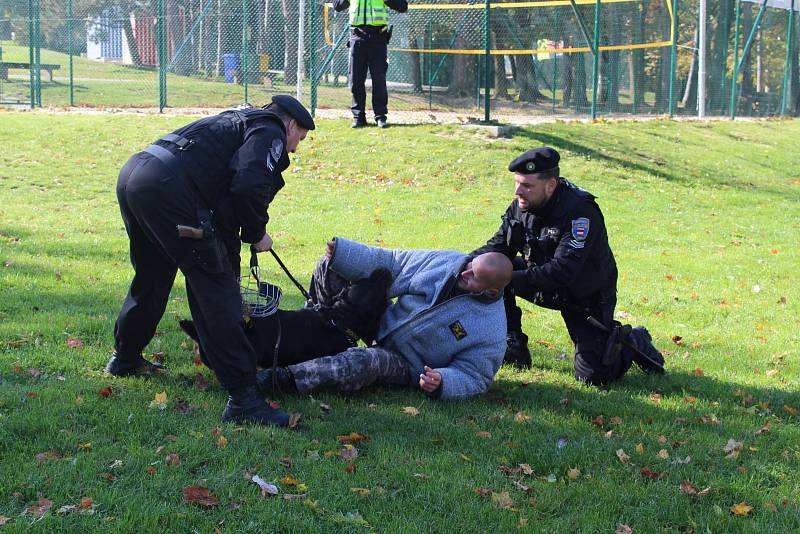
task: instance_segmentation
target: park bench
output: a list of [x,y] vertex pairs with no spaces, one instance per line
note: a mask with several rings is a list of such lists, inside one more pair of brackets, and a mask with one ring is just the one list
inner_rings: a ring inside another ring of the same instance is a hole
[[[8,69],[19,69],[30,70],[30,64],[23,62],[12,62],[0,61],[0,79],[4,80],[8,80]],[[61,68],[60,64],[40,64],[39,67],[48,74],[48,81],[53,81],[53,76],[52,72]]]

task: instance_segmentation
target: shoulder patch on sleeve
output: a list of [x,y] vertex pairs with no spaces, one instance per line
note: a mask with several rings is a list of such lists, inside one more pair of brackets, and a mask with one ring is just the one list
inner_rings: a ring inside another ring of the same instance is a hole
[[282,154],[283,148],[283,142],[279,139],[274,139],[271,146],[269,155],[266,160],[266,167],[270,172],[274,171],[275,165],[280,159]]
[[272,145],[271,149],[271,153],[273,160],[277,162],[281,157],[283,149],[283,142],[279,139],[274,139]]
[[583,242],[587,238],[589,231],[590,223],[590,219],[583,217],[572,220],[572,227],[571,232],[573,237],[575,241],[579,242]]

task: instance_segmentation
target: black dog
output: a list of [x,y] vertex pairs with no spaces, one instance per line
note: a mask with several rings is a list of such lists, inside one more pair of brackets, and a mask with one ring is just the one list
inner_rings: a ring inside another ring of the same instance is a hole
[[[390,271],[379,268],[368,277],[353,283],[336,296],[332,305],[328,306],[317,304],[313,307],[296,310],[280,310],[267,317],[251,317],[246,324],[246,334],[257,355],[259,367],[286,366],[323,356],[336,354],[356,345],[358,338],[371,345],[377,335],[380,319],[389,304],[388,291],[392,281]],[[197,342],[198,336],[192,320],[180,320],[179,325],[187,335]],[[207,363],[200,348],[200,358]],[[277,359],[275,352],[277,344]]]

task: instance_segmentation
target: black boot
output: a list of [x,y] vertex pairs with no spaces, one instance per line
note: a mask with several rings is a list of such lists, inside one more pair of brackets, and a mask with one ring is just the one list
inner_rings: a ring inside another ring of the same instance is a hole
[[646,328],[641,326],[638,326],[633,328],[627,340],[642,353],[647,356],[647,358],[635,351],[631,351],[633,360],[645,374],[652,374],[654,373],[663,374],[664,370],[663,366],[665,361],[660,351],[653,345],[651,336]]
[[231,390],[222,418],[222,422],[249,423],[287,427],[290,423],[290,415],[286,412],[272,408],[265,402],[255,385]]
[[504,363],[509,364],[520,369],[526,369],[531,367],[531,356],[528,347],[528,337],[520,330],[513,330],[507,333],[507,347],[504,358]]
[[354,118],[352,123],[350,127],[355,129],[356,128],[362,128],[367,126],[367,122],[365,118]]
[[256,374],[257,387],[262,397],[275,396],[279,396],[283,394],[299,395],[294,378],[290,370],[286,367],[275,367],[273,373],[273,368],[263,369]]
[[123,359],[114,351],[103,372],[119,377],[138,375],[150,375],[158,373],[166,373],[167,369],[163,365],[149,361],[140,356],[133,359]]

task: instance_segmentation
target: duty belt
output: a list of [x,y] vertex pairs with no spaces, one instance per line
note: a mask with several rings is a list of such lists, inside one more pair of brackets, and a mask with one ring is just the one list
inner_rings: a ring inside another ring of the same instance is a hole
[[[155,144],[151,144],[142,151],[150,154],[158,159],[164,164],[177,176],[182,176],[182,167],[179,159],[171,152],[165,148]],[[186,150],[195,142],[174,134],[168,134],[159,139],[176,145],[180,151]]]

